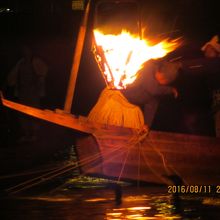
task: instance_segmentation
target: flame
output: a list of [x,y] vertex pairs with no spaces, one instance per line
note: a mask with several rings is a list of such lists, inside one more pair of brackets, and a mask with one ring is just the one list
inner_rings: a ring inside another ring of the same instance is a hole
[[[150,41],[144,40],[146,39],[141,39],[137,36],[133,35],[126,31],[122,31],[120,35],[113,35],[109,34],[107,35],[96,29],[94,31],[95,40],[98,47],[101,48],[104,54],[106,62],[104,62],[103,70],[106,80],[108,84],[112,84],[112,87],[118,89],[124,89],[129,84],[133,83],[137,77],[137,73],[142,67],[143,63],[151,59],[157,59],[166,56],[170,52],[176,49],[179,45],[179,39],[171,40],[165,39],[158,43],[150,46]],[[101,60],[101,57],[98,57],[99,61]]]

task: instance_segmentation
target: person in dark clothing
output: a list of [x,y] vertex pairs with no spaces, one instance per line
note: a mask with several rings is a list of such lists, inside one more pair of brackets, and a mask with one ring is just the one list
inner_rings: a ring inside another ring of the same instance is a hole
[[213,123],[213,118],[214,118],[215,122],[215,133],[218,138],[220,135],[220,110],[219,112],[220,106],[220,66],[220,44],[219,39],[217,35],[216,35],[211,38],[211,40],[204,44],[201,48],[202,54],[203,56],[198,58],[187,60],[182,60],[182,72],[190,78],[195,77],[198,82],[203,85],[202,90],[199,94],[200,96],[196,99],[203,100],[208,99],[208,113],[210,116],[212,111],[214,113],[214,117],[209,119],[210,120],[209,124]]
[[[21,46],[22,58],[18,61],[9,74],[7,79],[7,83],[9,87],[14,87],[15,97],[19,98],[18,99],[19,103],[30,106],[39,108],[41,99],[45,94],[45,78],[47,74],[48,68],[44,61],[43,61],[38,57],[33,54],[31,48],[26,45]],[[18,142],[29,141],[34,141],[36,138],[36,133],[38,126],[34,119],[28,116],[22,114],[20,117],[21,137]]]
[[130,103],[140,106],[144,106],[144,118],[145,124],[149,127],[151,127],[156,112],[158,107],[159,103],[161,97],[167,95],[173,95],[176,99],[178,95],[177,89],[173,87],[168,85],[175,80],[178,74],[178,71],[181,65],[179,62],[173,63],[165,62],[159,65],[152,61],[148,61],[143,68],[139,73],[138,77],[134,83],[123,90],[121,90],[122,94],[127,98]]
[[[192,108],[197,109],[194,113],[194,118],[197,117],[197,122],[195,127],[198,131],[204,126],[204,131],[201,133],[208,132],[208,127],[213,127],[214,129],[213,120],[210,113],[213,109],[216,126],[216,136],[220,136],[220,126],[218,125],[220,121],[220,111],[218,110],[220,105],[220,92],[219,88],[220,82],[220,76],[219,72],[220,68],[220,45],[218,42],[218,37],[216,34],[211,40],[204,44],[201,48],[202,53],[203,53],[201,57],[182,61],[182,66],[181,70],[183,74],[186,78],[190,78],[191,88],[189,89],[189,93],[193,93],[194,100],[190,102],[195,106]],[[199,112],[203,115],[201,119],[198,117]],[[199,122],[206,122],[202,127]],[[193,98],[190,96],[189,100]],[[210,130],[211,134],[214,132]]]
[[[147,132],[151,126],[160,100],[160,97],[166,95],[174,95],[174,97],[178,97],[178,93],[176,89],[167,85],[177,78],[178,72],[179,67],[180,69],[180,63],[173,63],[165,62],[160,65],[151,59],[150,61],[146,62],[143,68],[139,72],[136,80],[130,85],[126,89],[120,90],[105,88],[102,92],[95,106],[93,107],[88,116],[88,121],[93,122],[110,125],[114,125],[123,127],[127,127],[140,130],[140,131]],[[144,106],[144,116],[141,108],[142,106]]]
[[212,63],[215,62],[214,69],[213,66],[211,72],[210,76],[207,76],[207,80],[210,88],[211,91],[212,89],[212,98],[213,102],[212,106],[215,116],[214,115],[215,120],[215,124],[216,136],[219,137],[220,137],[220,72],[219,74],[220,68],[220,46],[219,39],[217,35],[214,35],[211,40],[204,45],[201,49],[203,51],[204,55],[205,58],[210,62],[211,59]]

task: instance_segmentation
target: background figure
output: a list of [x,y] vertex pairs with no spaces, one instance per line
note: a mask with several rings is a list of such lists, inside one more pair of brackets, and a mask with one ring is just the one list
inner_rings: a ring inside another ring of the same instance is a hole
[[[215,126],[216,136],[219,137],[220,137],[220,69],[216,70],[215,69],[213,73],[209,73],[208,80],[210,89],[212,90],[213,104],[214,115],[215,121]],[[205,58],[215,60],[213,59],[217,59],[218,62],[220,62],[220,48],[219,39],[217,35],[214,35],[211,40],[206,43],[205,44],[201,49],[203,51]]]
[[220,47],[219,40],[217,35],[216,35],[214,36],[213,36],[211,40],[204,44],[201,49],[203,52],[205,57],[208,58],[213,58],[220,57]]
[[[40,107],[40,102],[41,98],[45,95],[45,78],[47,74],[48,68],[46,64],[39,58],[33,55],[30,47],[26,46],[21,47],[22,57],[11,71],[8,76],[7,81],[8,79],[8,85],[14,87],[15,96],[16,96],[21,104],[23,104],[34,107]],[[22,114],[20,118],[21,131],[22,135],[19,141],[32,141],[36,140],[37,125],[33,118]]]

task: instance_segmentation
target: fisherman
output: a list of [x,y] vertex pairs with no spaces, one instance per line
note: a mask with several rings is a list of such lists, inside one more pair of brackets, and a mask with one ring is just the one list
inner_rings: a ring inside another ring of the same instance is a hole
[[[125,127],[129,127],[147,131],[152,125],[153,120],[158,107],[159,102],[161,97],[167,95],[172,95],[176,98],[178,97],[178,93],[175,87],[167,85],[175,80],[178,74],[178,71],[181,66],[182,65],[178,62],[173,63],[169,62],[164,62],[160,64],[156,63],[156,61],[151,60],[146,62],[144,66],[140,72],[139,70],[138,76],[134,83],[130,85],[124,90],[111,90],[107,88],[103,91],[97,103],[94,107],[89,114],[88,119],[90,121],[98,122],[104,124],[109,124],[121,126]],[[140,108],[144,107],[144,115]]]
[[[213,67],[212,72],[211,74],[209,71],[207,76],[209,87],[211,87],[212,92],[213,106],[212,105],[214,112],[215,116],[215,120],[216,136],[219,137],[220,137],[220,74],[220,69],[218,68],[214,69]],[[217,35],[216,35],[212,37],[211,40],[204,44],[204,46],[200,49],[203,51],[205,58],[207,58],[209,60],[217,61],[219,67],[220,61],[220,46],[219,39]]]
[[[220,136],[220,111],[218,110],[220,105],[220,89],[219,91],[220,79],[219,71],[220,69],[220,45],[217,34],[201,47],[202,54],[203,53],[201,57],[192,59],[181,60],[182,65],[181,69],[183,74],[187,77],[191,78],[195,77],[195,81],[200,90],[195,86],[194,89],[195,92],[198,92],[198,96],[194,103],[195,105],[199,100],[199,104],[210,103],[209,105],[214,109],[215,118],[216,136]],[[204,122],[205,120],[198,119],[198,111],[192,115],[191,119],[195,122],[195,116],[197,123]],[[199,124],[196,126],[199,128],[204,127]],[[201,112],[204,111],[200,107]],[[196,106],[198,107],[198,103]]]

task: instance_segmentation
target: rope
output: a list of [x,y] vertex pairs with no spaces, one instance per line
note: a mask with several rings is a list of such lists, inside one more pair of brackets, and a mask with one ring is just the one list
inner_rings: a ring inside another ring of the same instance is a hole
[[[160,156],[163,163],[164,168],[167,174],[170,175],[171,173],[171,172],[168,167],[164,156],[158,149],[158,148],[154,146],[153,140],[150,138],[149,139],[152,144],[150,144],[150,145],[156,153]],[[187,181],[176,171],[173,167],[169,166],[172,171],[183,180],[184,184],[187,184],[188,185]]]
[[124,160],[123,165],[118,178],[118,183],[120,181],[122,174],[124,170],[127,159],[130,152],[130,147],[127,152],[126,156]]
[[25,176],[32,175],[38,173],[40,173],[48,171],[53,171],[59,168],[55,167],[57,168],[52,167],[54,168],[42,169],[34,171],[27,171],[15,174],[8,175],[2,176],[0,176],[1,181],[2,180],[16,177]]
[[[124,148],[127,147],[129,147],[129,150],[128,151],[130,151],[131,147],[134,147],[134,145],[132,145],[129,143],[131,141],[128,141],[128,143],[123,146],[117,145],[116,148],[114,148],[111,152],[103,153],[102,152],[102,157],[109,157],[109,159],[107,159],[106,158],[105,163],[109,163],[110,162],[114,159],[120,156],[126,152],[126,151],[128,150]],[[123,173],[124,168],[126,163],[129,152],[127,152],[126,158],[125,158],[122,169],[121,170],[117,181],[119,182],[121,177]],[[88,171],[80,176],[84,176],[92,170],[97,169],[102,166],[101,162],[100,164],[98,164],[86,170]],[[121,149],[125,149],[124,150],[119,152],[120,153],[114,154],[113,154],[116,150],[117,151]],[[114,155],[112,157],[111,153],[112,154]],[[131,140],[133,138],[129,139]],[[65,185],[65,184],[66,183],[62,184]],[[59,186],[58,188],[60,188]]]
[[[120,156],[126,152],[126,150],[122,151],[119,151],[121,152],[117,154],[113,154],[113,156],[112,157],[108,157],[110,158],[104,161],[107,163],[110,162],[117,157]],[[96,165],[88,169],[87,168],[87,172],[83,174],[79,175],[83,177],[84,176],[92,170],[97,169],[103,165],[101,164],[97,164],[99,165]],[[61,188],[67,184],[68,183],[65,183],[63,184],[55,189],[54,188],[51,192],[50,190],[50,193],[55,191],[60,188]],[[110,156],[110,154],[115,153],[113,152],[117,150],[116,149],[115,148],[112,152],[104,154],[105,157]],[[120,148],[124,148],[120,146],[117,148],[118,151]],[[103,154],[102,155],[103,157]]]
[[[140,132],[136,134],[138,135],[132,139],[131,142],[131,143],[135,144],[139,144],[139,148],[141,146],[141,142],[143,142],[148,136],[148,138],[151,143],[151,145],[149,142],[149,144],[153,149],[160,157],[162,161],[166,174],[170,175],[171,173],[171,172],[168,167],[164,156],[154,145],[153,141],[149,136],[149,132],[151,131],[147,130],[149,131],[138,131]],[[142,149],[142,154],[144,158],[145,162],[145,163],[149,168],[155,176],[156,176],[164,182],[167,183],[168,181],[163,177],[157,174],[157,173],[148,163],[145,155]],[[184,184],[186,184],[188,185],[187,181],[176,171],[173,167],[169,166],[172,171],[183,180]],[[138,178],[139,180],[139,177]]]
[[[70,165],[68,165],[50,172],[40,176],[24,182],[13,187],[8,188],[6,191],[12,194],[19,192],[36,185],[41,183],[58,176],[71,170],[90,163],[97,159],[98,159],[102,156],[100,152],[97,153],[97,154],[90,156],[81,160],[80,160],[78,164]],[[113,149],[111,153],[119,149]],[[20,187],[22,188],[19,188]]]
[[138,154],[139,152],[138,157],[138,174],[137,183],[137,187],[141,186],[140,185],[140,180],[139,182],[140,178],[140,173],[141,159],[141,146],[142,145],[138,144]]
[[[100,152],[97,153],[93,155],[87,157],[81,160],[76,164],[66,165],[60,168],[52,170],[49,172],[38,177],[29,180],[19,184],[13,187],[7,188],[9,189],[5,190],[11,194],[19,192],[36,185],[51,179],[78,167],[87,165],[96,160],[103,157],[110,157],[103,162],[107,163],[110,162],[115,158],[123,154],[127,151],[127,153],[123,162],[122,168],[118,177],[119,182],[121,178],[124,171],[129,154],[132,147],[138,146],[139,155],[138,160],[138,182],[140,178],[140,174],[141,154],[143,158],[145,163],[154,175],[160,179],[163,182],[167,183],[167,179],[164,178],[157,173],[151,166],[148,162],[146,155],[141,147],[141,142],[145,140],[145,139],[149,133],[147,132],[134,132],[134,134],[127,142],[127,143],[121,146],[117,146],[112,150],[106,153]],[[166,173],[170,173],[164,156],[154,145],[152,140],[150,139],[151,143],[150,145],[155,152],[159,155],[162,161]],[[87,173],[92,169],[98,168],[98,167],[102,166],[102,163],[99,163],[99,164],[88,169],[87,168]],[[119,150],[124,149],[117,154],[112,154],[115,152]],[[172,168],[173,171],[180,176],[176,171]],[[124,148],[127,147],[128,149]]]
[[[17,185],[9,188],[5,191],[11,193],[15,193],[31,187],[35,185],[39,184],[53,178],[71,170],[79,167],[81,165],[77,164],[73,164],[75,165],[67,165],[63,167],[57,169],[47,173],[35,178],[28,180]],[[92,160],[95,160],[100,153],[99,151],[93,158],[90,158],[94,156],[90,156],[82,160],[82,165],[88,163]],[[21,187],[20,189],[18,188]],[[16,190],[17,189],[19,190]]]
[[151,167],[146,158],[146,156],[142,149],[141,150],[142,155],[144,159],[144,161],[145,163],[153,174],[159,179],[163,182],[167,184],[168,184],[168,183],[167,179],[166,179],[160,175]]

